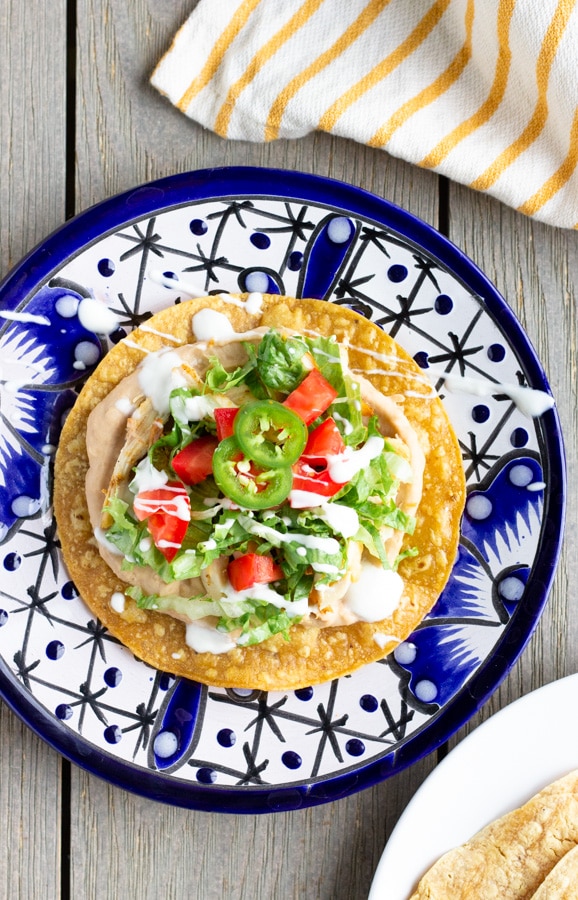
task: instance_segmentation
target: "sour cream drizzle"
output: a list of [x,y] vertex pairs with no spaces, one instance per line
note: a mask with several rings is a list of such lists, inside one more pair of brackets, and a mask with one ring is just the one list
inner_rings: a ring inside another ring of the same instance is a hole
[[134,476],[131,483],[131,489],[136,493],[153,490],[165,487],[168,481],[168,475],[163,471],[157,470],[152,464],[147,454],[136,467]]
[[446,388],[451,392],[467,393],[476,396],[492,396],[496,394],[504,394],[509,397],[523,414],[529,417],[538,417],[555,405],[553,397],[543,391],[530,388],[525,386],[495,382],[491,382],[476,378],[452,374],[434,369],[427,370],[435,379],[443,379]]
[[132,341],[126,337],[123,341],[123,345],[127,347],[141,351],[143,354],[148,355],[151,351],[136,342]]
[[[190,521],[190,507],[180,487],[175,487],[165,484],[163,488],[163,492],[171,493],[173,496],[162,501],[162,503],[157,500],[149,500],[138,494],[134,501],[134,506],[135,512],[142,514],[146,518],[154,513],[163,512],[169,515],[187,522]],[[165,541],[160,541],[158,546],[169,547],[181,547],[180,542],[176,543]]]
[[115,331],[119,326],[119,319],[103,302],[91,297],[81,299],[77,312],[78,318],[83,327],[90,331],[100,334],[108,335]]
[[347,539],[353,537],[359,529],[359,516],[355,509],[338,503],[330,503],[326,502],[321,507],[321,514],[333,530],[335,532],[340,534]]
[[115,592],[111,595],[110,604],[111,608],[117,613],[122,614],[125,610],[125,595],[120,592]]
[[[426,373],[436,379],[443,379],[448,390],[454,392],[468,393],[477,396],[490,396],[500,393],[506,394],[523,414],[529,417],[538,417],[555,405],[554,399],[546,392],[525,386],[498,382],[490,382],[475,378],[464,376],[458,376],[434,369],[428,369]],[[353,350],[387,364],[401,362],[397,357],[387,354],[383,354],[366,348],[350,344],[346,338],[342,343],[347,349]],[[393,375],[420,383],[428,383],[413,372],[394,371],[387,369],[370,370],[356,369],[359,374],[368,374],[372,371],[376,374]],[[307,333],[318,334],[314,330]],[[409,396],[410,392],[404,392]]]
[[235,648],[236,644],[227,633],[223,633],[218,631],[213,627],[200,621],[190,623],[186,625],[185,639],[186,644],[198,653],[207,653],[218,654],[225,653]]
[[152,334],[158,336],[175,344],[179,344],[182,342],[173,335],[154,329],[144,324],[139,326],[140,331]]
[[331,555],[339,552],[339,543],[335,538],[321,537],[305,533],[284,533],[264,524],[257,522],[248,516],[243,516],[241,519],[242,524],[248,532],[264,538],[274,544],[278,544],[296,542],[310,549],[316,549]]
[[[187,280],[183,280],[179,277],[169,277],[165,275],[159,270],[155,269],[148,272],[148,278],[153,282],[169,289],[180,290],[192,297],[199,298],[207,295],[203,289]],[[258,292],[252,292],[247,295],[246,301],[241,301],[236,297],[226,294],[220,294],[219,297],[221,301],[240,308],[244,308],[249,314],[256,314],[261,310],[263,299],[263,295]]]
[[122,397],[117,400],[115,404],[115,408],[124,415],[128,417],[132,415],[136,408],[135,404],[127,397]]
[[188,281],[177,278],[171,278],[167,276],[160,270],[153,269],[148,271],[147,275],[150,281],[169,289],[180,290],[192,297],[201,297],[206,296],[206,291],[202,288]]
[[213,416],[216,404],[216,400],[200,395],[196,396],[183,398],[178,398],[172,403],[177,405],[177,409],[175,412],[175,405],[173,405],[173,412],[176,417],[178,411],[179,418],[186,419],[190,422],[196,422],[200,421],[207,416]]
[[364,376],[375,375],[386,377],[394,377],[411,381],[417,384],[422,384],[429,389],[427,394],[419,392],[414,395],[427,399],[436,397],[437,393],[427,378],[418,376],[417,374],[406,372],[399,370],[388,369],[381,367],[369,369],[359,368],[352,368],[353,372]]
[[367,467],[371,461],[382,453],[384,446],[384,438],[372,434],[361,448],[357,450],[347,447],[343,453],[328,457],[328,469],[331,479],[338,484],[344,484],[352,480],[358,472]]
[[359,620],[367,622],[377,622],[389,617],[398,606],[403,592],[404,585],[401,576],[392,569],[384,569],[371,563],[363,563],[361,569],[361,573],[359,579],[351,584],[345,598],[345,604],[350,612]]
[[139,385],[145,396],[150,399],[155,409],[162,415],[169,415],[169,397],[172,390],[186,386],[187,382],[181,370],[182,360],[173,350],[164,349],[157,352],[149,354],[141,364],[138,370],[138,377]]
[[226,315],[210,308],[206,308],[196,313],[192,319],[192,329],[194,337],[199,341],[220,340],[227,340],[231,338],[236,334],[230,321]]

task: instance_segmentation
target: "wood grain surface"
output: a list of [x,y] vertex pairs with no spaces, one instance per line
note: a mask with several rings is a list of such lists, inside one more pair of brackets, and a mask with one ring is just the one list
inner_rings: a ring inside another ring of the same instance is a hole
[[[232,164],[282,167],[334,177],[361,186],[404,207],[447,233],[492,279],[520,319],[541,358],[557,400],[566,439],[569,485],[566,541],[553,590],[538,629],[501,688],[450,744],[454,743],[499,707],[540,685],[576,671],[578,660],[577,589],[578,544],[577,451],[576,290],[578,279],[578,234],[534,223],[502,205],[375,150],[323,134],[263,145],[224,141],[186,119],[148,85],[149,73],[194,5],[193,0],[55,0],[22,4],[14,0],[0,0],[0,275],[4,276],[23,254],[70,215],[124,189],[174,172]],[[0,850],[0,898],[106,900],[113,898],[231,900],[310,898],[314,900],[355,900],[366,897],[386,839],[410,798],[437,761],[436,754],[374,788],[322,807],[266,816],[219,815],[172,808],[133,796],[65,762],[0,703],[0,818],[4,843]]]

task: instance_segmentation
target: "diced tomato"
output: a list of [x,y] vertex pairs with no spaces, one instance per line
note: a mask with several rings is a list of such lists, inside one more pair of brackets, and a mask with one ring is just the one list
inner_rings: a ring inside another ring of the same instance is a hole
[[307,443],[302,455],[309,458],[326,458],[327,456],[341,454],[345,449],[345,444],[341,434],[333,418],[329,417],[309,433],[309,435]]
[[[330,498],[340,491],[344,484],[333,481],[329,475],[328,458],[344,452],[346,446],[333,418],[329,417],[310,433],[306,447],[301,457],[293,466],[293,482],[292,491],[303,492]],[[295,505],[300,507],[304,505],[301,498],[295,500]]]
[[330,476],[326,463],[316,464],[314,460],[307,460],[303,455],[293,467],[293,480],[292,491],[302,491],[307,492],[325,497],[332,497],[345,485],[333,481]]
[[190,501],[184,486],[178,482],[168,482],[166,486],[146,491],[142,491],[137,494],[133,505],[136,518],[140,521],[147,520],[147,527],[156,546],[169,562],[173,559],[181,545],[187,530],[190,519]]
[[150,516],[147,523],[147,527],[156,546],[170,563],[180,548],[188,527],[188,522],[175,516],[167,515],[163,513],[157,513]]
[[318,369],[312,369],[297,388],[291,392],[284,402],[285,406],[297,413],[308,426],[316,419],[325,412],[337,396],[337,392],[321,373]]
[[228,575],[230,583],[235,591],[241,591],[251,587],[256,584],[265,584],[283,578],[283,572],[280,566],[269,556],[252,553],[247,553],[231,561],[228,566]]
[[215,420],[217,429],[217,437],[219,441],[232,436],[234,432],[233,423],[238,411],[238,407],[217,407],[214,411]]
[[213,454],[219,442],[217,438],[211,435],[206,435],[192,441],[176,454],[172,461],[173,470],[185,484],[194,485],[203,481],[212,471]]
[[179,482],[171,481],[161,488],[141,491],[136,495],[134,502],[134,511],[136,517],[140,522],[155,514],[159,513],[182,518],[190,518],[190,501],[184,485]]

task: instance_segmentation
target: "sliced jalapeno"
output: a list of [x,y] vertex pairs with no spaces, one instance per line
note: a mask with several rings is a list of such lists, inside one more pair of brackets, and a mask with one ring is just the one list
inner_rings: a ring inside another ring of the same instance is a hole
[[287,498],[291,490],[293,478],[292,469],[288,466],[267,469],[258,465],[244,453],[235,437],[229,437],[219,443],[213,455],[213,474],[218,487],[228,498],[241,507],[257,510],[279,505]]
[[273,400],[258,400],[243,405],[234,419],[234,435],[245,454],[259,465],[270,468],[277,468],[290,466],[298,460],[306,445],[308,433],[305,423],[294,411]]

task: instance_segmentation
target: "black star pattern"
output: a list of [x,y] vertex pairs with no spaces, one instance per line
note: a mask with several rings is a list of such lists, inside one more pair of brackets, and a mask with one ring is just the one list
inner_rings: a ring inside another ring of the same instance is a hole
[[[287,743],[280,722],[299,723],[305,727],[305,737],[318,736],[313,763],[307,777],[313,779],[318,778],[323,768],[325,751],[329,747],[338,763],[343,764],[344,758],[338,737],[356,738],[365,742],[385,746],[393,745],[392,734],[396,741],[403,739],[407,727],[414,715],[413,711],[409,711],[405,700],[401,701],[400,712],[397,719],[386,700],[382,699],[380,704],[388,723],[388,729],[376,734],[346,727],[349,717],[347,713],[335,718],[334,712],[338,694],[339,680],[331,683],[329,697],[326,704],[321,703],[316,706],[317,718],[302,715],[286,708],[288,697],[284,695],[270,703],[269,696],[264,692],[259,692],[257,697],[249,701],[245,699],[238,701],[231,694],[210,692],[209,696],[212,701],[256,712],[245,727],[245,731],[253,730],[253,760],[257,756],[258,748],[263,741],[262,727],[265,722],[278,741]],[[188,764],[196,768],[207,766],[225,774],[241,777],[240,772],[193,757]]]
[[36,556],[41,556],[39,567],[39,577],[43,572],[49,560],[51,562],[53,574],[55,579],[57,578],[59,569],[59,558],[60,542],[56,536],[56,522],[54,518],[42,531],[41,536],[26,529],[22,529],[22,534],[39,541],[40,545],[36,550],[30,551],[24,554],[27,559]]
[[392,712],[389,704],[385,698],[381,700],[380,707],[387,723],[387,728],[381,734],[382,737],[388,737],[391,735],[393,739],[392,743],[397,743],[403,740],[407,731],[407,727],[414,717],[414,710],[410,710],[405,697],[402,697],[401,704],[401,710],[399,718],[395,718]]
[[111,307],[111,311],[120,317],[119,322],[119,326],[126,328],[133,329],[137,328],[149,319],[152,315],[151,311],[138,312],[137,309],[139,303],[135,301],[135,306],[134,308],[126,301],[123,293],[119,293],[118,298],[122,308]]
[[466,478],[472,475],[479,481],[483,476],[483,470],[489,470],[494,463],[499,458],[498,454],[491,454],[485,451],[487,446],[491,446],[491,442],[486,441],[483,447],[479,449],[477,447],[477,437],[475,433],[471,431],[468,432],[469,444],[460,439],[459,443],[464,461],[467,465],[466,470]]
[[284,697],[270,705],[268,701],[268,694],[262,693],[257,701],[258,709],[258,713],[256,717],[250,721],[245,730],[249,730],[252,727],[256,726],[256,730],[260,735],[263,723],[266,723],[275,736],[283,743],[285,740],[277,724],[275,717],[275,712],[286,704],[287,697]]
[[140,253],[145,258],[151,252],[157,256],[162,258],[163,254],[157,245],[161,238],[160,234],[154,232],[156,218],[151,218],[147,224],[146,232],[143,233],[142,228],[137,224],[133,226],[135,234],[118,233],[118,237],[133,243],[134,246],[120,255],[120,260],[124,261],[135,255]]
[[40,660],[36,659],[29,663],[25,661],[25,657],[23,652],[17,651],[14,655],[13,659],[16,667],[16,674],[22,681],[25,687],[30,691],[31,689],[31,684],[30,673],[39,666]]
[[387,326],[388,333],[395,338],[403,324],[410,328],[414,328],[414,318],[431,312],[431,306],[414,308],[415,303],[424,284],[428,279],[439,291],[439,285],[433,273],[437,267],[433,260],[427,260],[421,256],[414,254],[413,259],[418,275],[407,297],[400,295],[396,296],[400,306],[398,312],[388,311],[387,315],[376,320],[381,327]]
[[307,232],[314,231],[315,225],[312,221],[304,221],[309,209],[305,206],[301,206],[297,215],[295,215],[289,203],[285,203],[286,216],[282,216],[278,214],[257,209],[253,210],[257,216],[283,223],[276,226],[265,226],[259,225],[259,231],[264,233],[275,234],[289,234],[296,240],[307,241]]
[[361,231],[358,249],[352,253],[351,262],[345,275],[339,280],[335,293],[336,300],[341,303],[349,296],[366,307],[384,313],[375,319],[376,324],[385,329],[394,337],[403,325],[413,330],[415,317],[431,313],[431,304],[424,307],[414,307],[415,302],[424,283],[429,279],[439,291],[439,284],[434,274],[437,264],[433,261],[412,253],[414,269],[417,273],[417,277],[407,297],[400,295],[396,297],[400,307],[395,311],[381,299],[359,290],[359,285],[375,282],[375,274],[354,278],[363,257],[370,246],[374,246],[389,259],[390,255],[385,244],[386,240],[398,244],[397,240],[385,232],[363,227]]
[[429,357],[429,362],[435,366],[440,363],[447,363],[446,370],[449,374],[457,363],[461,377],[465,374],[467,362],[466,361],[469,356],[473,356],[483,349],[483,345],[466,348],[465,344],[468,338],[468,332],[460,337],[450,331],[448,334],[452,343],[452,348],[445,353]]
[[206,255],[198,243],[197,246],[198,254],[186,254],[191,258],[197,260],[199,264],[185,267],[182,272],[204,272],[206,276],[204,288],[208,292],[211,282],[218,283],[220,279],[216,270],[219,268],[227,271],[238,272],[242,271],[242,267],[230,264],[227,258],[224,256],[217,257],[213,255]]
[[343,758],[337,737],[337,731],[343,728],[349,717],[347,713],[334,720],[332,716],[335,699],[335,681],[332,686],[332,690],[327,710],[322,703],[318,705],[317,710],[321,724],[317,727],[308,732],[308,734],[314,734],[320,732],[322,736],[320,741],[315,764],[312,774],[316,775],[320,769],[323,755],[327,741],[328,741],[338,762],[343,763]]
[[86,626],[86,632],[88,637],[77,645],[77,649],[87,645],[92,645],[98,652],[102,660],[106,662],[105,640],[104,639],[107,634],[107,630],[99,621],[91,619]]

